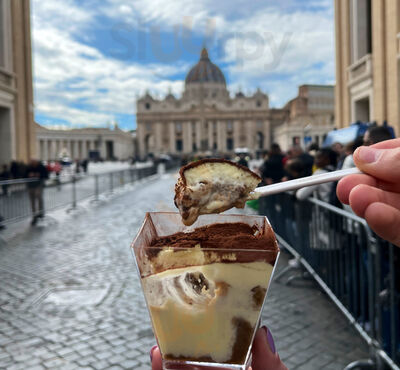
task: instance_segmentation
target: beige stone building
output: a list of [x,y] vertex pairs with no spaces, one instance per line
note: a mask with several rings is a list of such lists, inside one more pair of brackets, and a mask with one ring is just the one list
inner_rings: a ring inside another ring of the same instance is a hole
[[400,132],[400,41],[400,2],[396,0],[335,0],[336,68],[336,123],[338,127],[343,127],[358,120],[365,122],[370,121],[376,121],[379,125],[386,121],[395,128],[397,136]]
[[301,85],[298,90],[298,96],[290,101],[285,105],[284,110],[288,111],[288,115],[284,122],[273,128],[273,140],[279,144],[284,151],[293,145],[300,145],[304,147],[311,142],[321,145],[327,133],[334,129],[334,112],[335,106],[334,87],[327,85]]
[[13,159],[27,161],[36,155],[35,135],[33,119],[32,63],[31,58],[30,15],[30,7],[29,0],[0,0],[0,164],[8,163]]
[[277,122],[283,122],[284,112],[278,109],[270,109],[268,96],[258,89],[252,96],[246,96],[242,93],[237,93],[234,97],[230,96],[223,73],[209,58],[207,50],[203,48],[199,62],[188,73],[185,80],[185,87],[182,97],[178,99],[170,93],[162,101],[154,98],[149,93],[137,100],[137,133],[140,157],[144,157],[149,154],[157,155],[164,154],[184,155],[198,152],[216,155],[233,154],[235,148],[247,148],[254,153],[263,151],[271,145],[272,125]]
[[122,131],[116,124],[113,129],[107,128],[83,128],[63,130],[59,129],[48,129],[36,123],[36,132],[37,136],[36,141],[38,157],[44,161],[60,159],[62,157],[68,157],[72,160],[78,159],[80,160],[91,157],[94,158],[98,156],[105,160],[111,160],[115,159],[124,160],[128,159],[135,155],[135,133]]

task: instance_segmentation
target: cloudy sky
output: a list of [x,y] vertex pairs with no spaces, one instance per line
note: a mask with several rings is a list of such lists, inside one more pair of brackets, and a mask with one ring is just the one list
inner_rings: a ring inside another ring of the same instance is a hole
[[202,0],[62,0],[32,0],[32,29],[35,108],[35,118],[38,123],[48,126],[69,127],[104,126],[116,120],[123,129],[135,129],[136,98],[148,90],[156,97],[163,97],[170,91],[179,96],[182,92],[184,78],[190,67],[197,62],[202,45],[206,45],[213,62],[220,66],[225,75],[231,92],[236,92],[240,89],[246,93],[251,93],[258,87],[269,94],[272,107],[280,107],[296,95],[298,85],[306,83],[334,83],[334,49],[333,0]]

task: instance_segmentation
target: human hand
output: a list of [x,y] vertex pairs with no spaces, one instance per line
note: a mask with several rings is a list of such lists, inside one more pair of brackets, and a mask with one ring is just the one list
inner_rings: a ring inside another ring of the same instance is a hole
[[340,201],[351,206],[354,212],[359,216],[364,218],[375,233],[384,239],[400,247],[400,138],[386,141],[367,147],[364,146],[357,149],[354,153],[354,161],[356,165],[365,174],[347,176],[340,181],[337,188],[337,194]]
[[[287,370],[287,367],[282,362],[276,352],[275,345],[270,331],[263,325],[256,333],[252,349],[252,365],[248,370]],[[152,366],[152,370],[162,370],[162,361],[159,347],[155,346],[151,350],[150,355]],[[184,369],[189,370],[189,367],[183,367]]]

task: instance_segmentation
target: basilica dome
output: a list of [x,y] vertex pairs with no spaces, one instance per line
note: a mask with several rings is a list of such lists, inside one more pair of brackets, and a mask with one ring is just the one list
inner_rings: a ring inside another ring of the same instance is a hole
[[185,85],[191,84],[202,83],[215,83],[219,84],[226,85],[225,77],[219,67],[212,63],[209,58],[208,53],[206,48],[202,48],[201,55],[199,62],[194,66],[191,69],[187,75],[185,81]]

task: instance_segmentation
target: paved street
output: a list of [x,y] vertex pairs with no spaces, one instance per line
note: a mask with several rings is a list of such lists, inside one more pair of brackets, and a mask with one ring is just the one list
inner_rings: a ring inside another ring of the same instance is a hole
[[[165,174],[161,179],[136,184],[134,189],[120,193],[87,209],[61,218],[57,218],[45,228],[37,227],[17,236],[6,245],[0,245],[0,369],[149,369],[149,350],[155,342],[152,333],[129,245],[143,219],[145,210],[173,210],[172,194],[175,177]],[[302,282],[289,286],[274,282],[269,293],[268,302],[263,313],[264,322],[269,326],[274,336],[279,353],[290,369],[341,369],[350,362],[367,356],[367,348],[328,299],[310,282]],[[289,257],[283,253],[278,268],[286,266]]]

